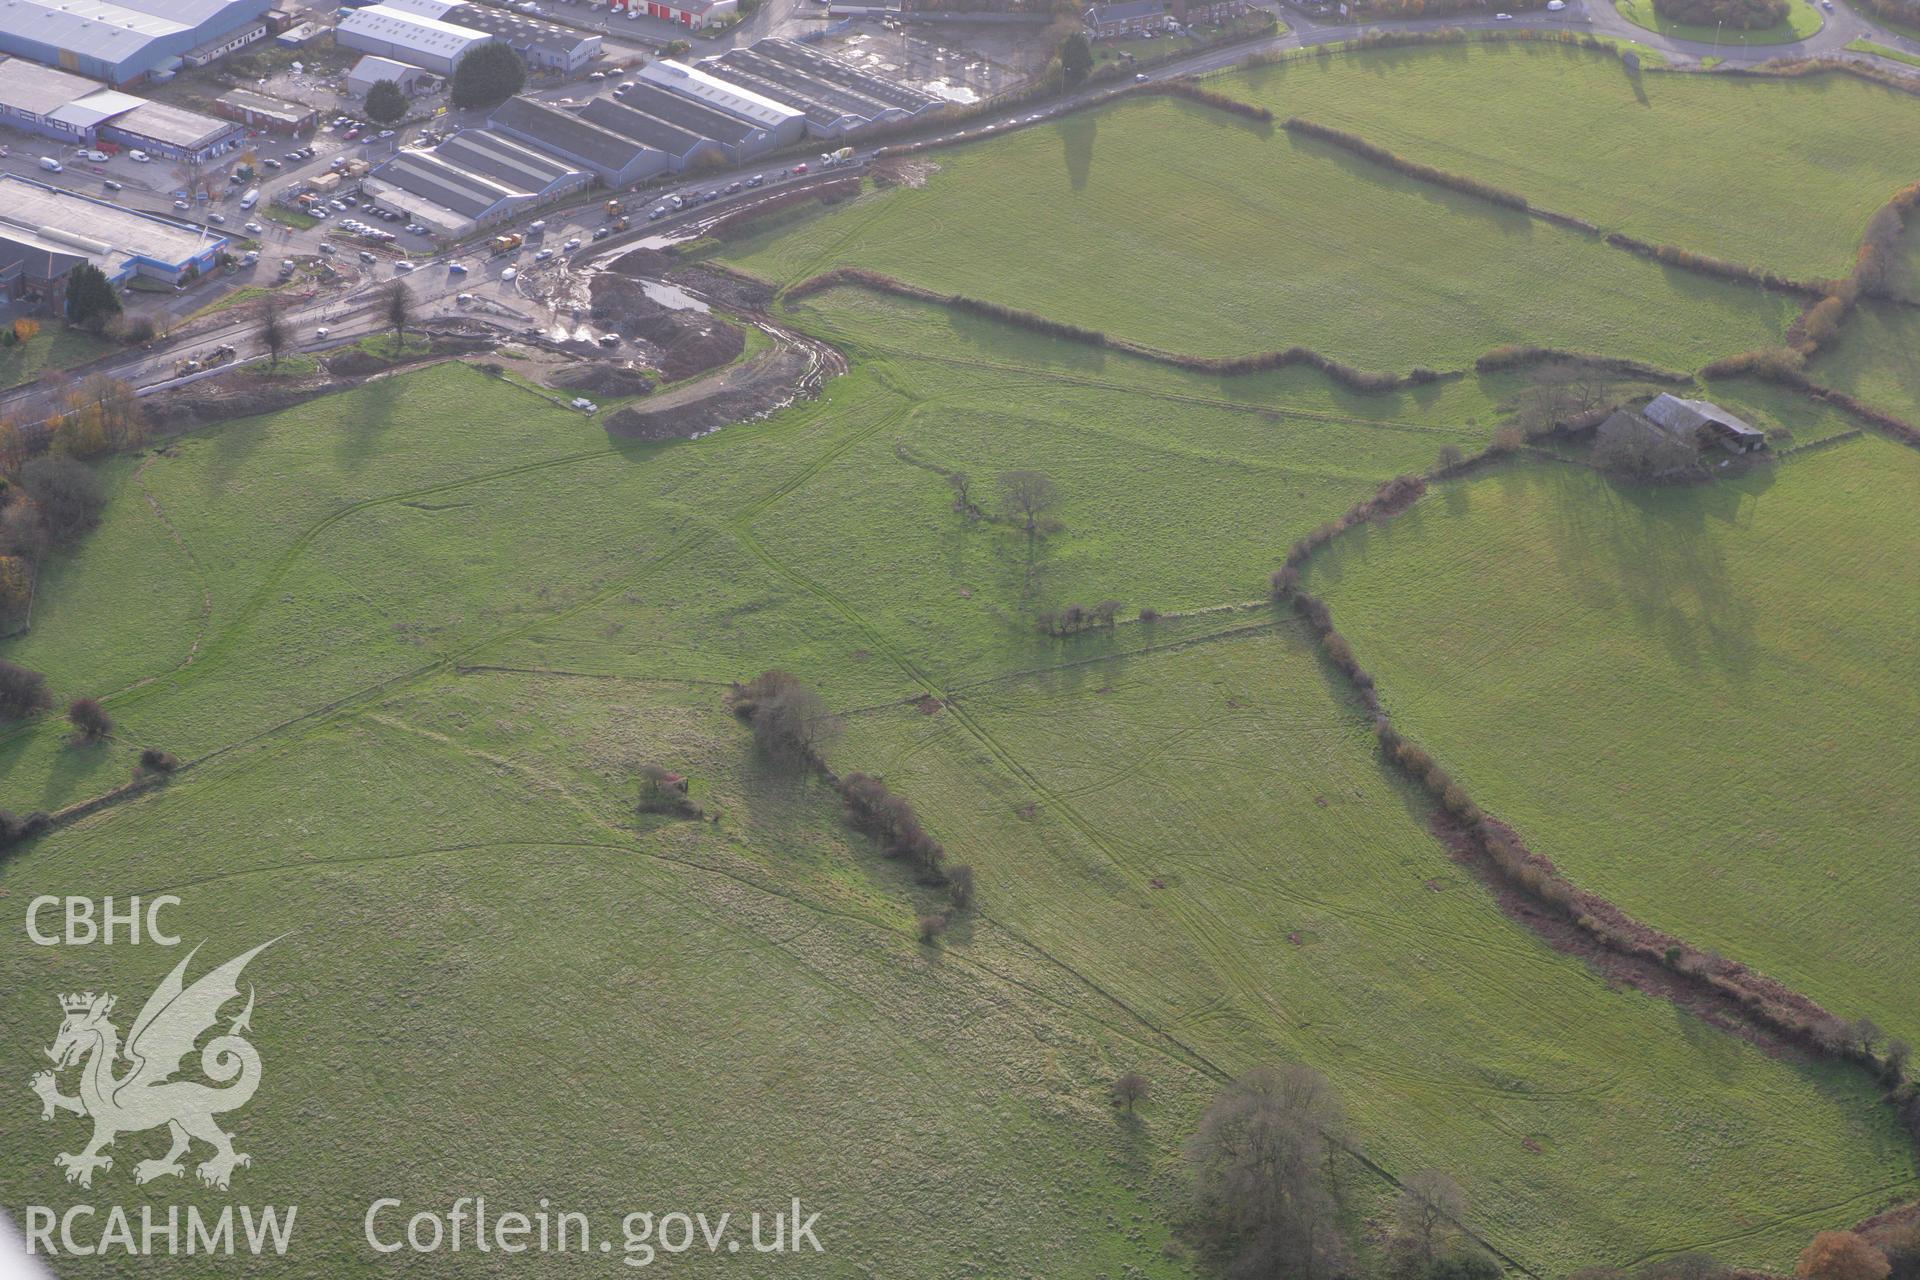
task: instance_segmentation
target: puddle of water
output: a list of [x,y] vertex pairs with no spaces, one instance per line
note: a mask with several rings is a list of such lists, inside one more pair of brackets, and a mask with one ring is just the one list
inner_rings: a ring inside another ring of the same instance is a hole
[[943,78],[923,83],[921,87],[928,93],[945,101],[957,103],[968,104],[979,101],[979,94],[971,88],[963,85],[954,85]]
[[643,291],[647,297],[672,309],[690,309],[705,313],[710,312],[709,305],[682,289],[664,281],[642,280],[641,284]]

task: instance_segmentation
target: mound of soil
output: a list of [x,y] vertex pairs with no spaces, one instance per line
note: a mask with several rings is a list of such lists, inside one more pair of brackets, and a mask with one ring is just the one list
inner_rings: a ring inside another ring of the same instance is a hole
[[656,440],[690,437],[712,429],[751,419],[791,400],[812,363],[806,350],[795,347],[780,347],[701,383],[669,389],[652,400],[609,414],[605,424],[609,434],[619,439]]
[[673,264],[672,255],[657,249],[639,248],[621,256],[608,265],[608,270],[627,276],[657,278],[663,275]]
[[677,381],[724,365],[739,357],[745,346],[744,332],[737,327],[710,314],[683,311],[671,313],[675,331],[669,339],[658,342],[663,352],[659,365],[663,374],[669,381]]
[[288,385],[222,386],[215,380],[146,399],[144,406],[149,425],[163,434],[236,418],[255,416],[285,409],[337,389],[321,380]]
[[772,302],[774,291],[772,286],[762,281],[710,264],[695,263],[673,268],[665,277],[670,283],[694,293],[729,311],[740,312],[765,312]]
[[548,377],[547,382],[553,388],[610,397],[642,395],[652,391],[655,384],[642,369],[629,364],[605,362],[588,362],[563,366]]
[[646,295],[644,288],[636,279],[611,272],[603,272],[592,276],[590,316],[595,325],[628,336],[663,342],[672,338],[675,332],[670,309]]
[[330,374],[341,377],[365,377],[391,367],[392,362],[384,358],[362,350],[350,348],[326,359],[323,364]]

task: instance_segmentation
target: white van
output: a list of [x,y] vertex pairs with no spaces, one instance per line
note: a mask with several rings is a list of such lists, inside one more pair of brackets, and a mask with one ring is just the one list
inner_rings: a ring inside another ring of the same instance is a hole
[[244,210],[250,210],[257,205],[260,195],[258,187],[248,189],[241,199],[240,208]]
[[135,149],[128,151],[127,155],[129,159],[137,163],[149,163],[150,157],[143,151]]
[[40,169],[50,172],[58,173],[63,171],[63,165],[58,161],[49,157],[40,157],[39,162]]

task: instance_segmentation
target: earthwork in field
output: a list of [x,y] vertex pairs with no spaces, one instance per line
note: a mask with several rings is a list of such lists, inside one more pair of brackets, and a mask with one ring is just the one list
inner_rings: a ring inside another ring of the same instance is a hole
[[[787,291],[770,315],[847,357],[818,398],[691,440],[639,442],[458,360],[169,439],[107,464],[101,527],[47,564],[29,630],[0,646],[66,698],[98,696],[118,723],[112,741],[82,750],[54,717],[0,729],[0,806],[56,813],[56,828],[0,854],[6,914],[85,875],[104,894],[179,892],[186,936],[282,935],[254,1031],[278,1092],[247,1117],[249,1200],[301,1203],[319,1274],[369,1274],[358,1212],[388,1185],[437,1207],[481,1185],[502,1203],[563,1194],[579,1210],[814,1203],[839,1275],[1181,1276],[1216,1273],[1192,1242],[1182,1146],[1221,1083],[1260,1063],[1311,1065],[1345,1097],[1355,1148],[1337,1163],[1363,1269],[1381,1265],[1397,1179],[1441,1168],[1468,1193],[1467,1228],[1517,1273],[1541,1278],[1704,1250],[1730,1264],[1784,1273],[1809,1237],[1920,1196],[1914,1141],[1871,1063],[1762,1024],[1708,1019],[1536,931],[1505,885],[1438,838],[1435,797],[1384,751],[1369,700],[1528,849],[1638,922],[1764,975],[1837,1015],[1917,1038],[1915,717],[1920,714],[1920,456],[1898,429],[1920,417],[1912,301],[1869,297],[1793,376],[1695,378],[1718,357],[1785,346],[1800,314],[1852,265],[1868,218],[1920,172],[1920,100],[1838,74],[1774,80],[1627,72],[1611,54],[1519,44],[1340,54],[1210,77],[1206,87],[1518,194],[1594,230],[1545,219],[1193,101],[1143,96],[919,157],[928,173],[683,253]],[[952,896],[850,829],[826,780],[767,758],[726,702],[732,685],[777,667],[814,688],[843,725],[823,764],[882,775],[979,886],[936,944],[918,936]],[[1772,434],[1768,460],[1714,454],[1697,484],[1628,485],[1597,468],[1589,435],[1542,418],[1545,388],[1611,406],[1667,390],[1711,400]],[[52,1029],[47,991],[104,987],[104,956],[9,943],[0,953],[0,1019]],[[22,1202],[59,1189],[43,1132],[19,1098],[0,1130],[0,1192]],[[636,811],[639,769],[656,763],[687,779],[697,821]],[[1031,531],[998,509],[997,476],[1045,474],[1058,498]],[[1778,275],[1770,286],[1674,264],[1606,241],[1610,231]],[[127,781],[144,746],[179,757],[172,780],[60,817]],[[1126,1070],[1153,1082],[1137,1115],[1115,1111],[1106,1090]],[[475,1273],[561,1275],[572,1259],[491,1260]],[[1205,361],[1299,348],[1312,351],[1227,373]],[[1330,608],[1344,653],[1302,598]]]

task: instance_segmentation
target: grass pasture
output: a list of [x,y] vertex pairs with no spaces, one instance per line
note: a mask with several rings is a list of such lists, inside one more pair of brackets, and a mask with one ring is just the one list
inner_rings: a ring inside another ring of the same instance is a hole
[[[1302,343],[1364,368],[1459,370],[1391,393],[1354,393],[1305,368],[1231,377],[1191,372],[928,304],[836,288],[775,309],[849,358],[818,399],[687,441],[629,444],[522,384],[448,362],[180,437],[101,468],[111,498],[99,529],[43,565],[32,628],[0,653],[45,673],[57,699],[100,696],[119,728],[105,745],[74,746],[58,716],[0,729],[0,808],[60,808],[124,783],[145,745],[178,754],[181,773],[0,856],[0,1061],[24,1083],[55,1031],[57,990],[114,990],[126,1018],[175,958],[159,950],[33,947],[19,926],[35,894],[180,894],[174,925],[212,961],[284,934],[250,972],[266,1086],[234,1126],[253,1157],[230,1199],[300,1205],[298,1275],[430,1274],[445,1260],[371,1254],[360,1232],[375,1196],[443,1212],[459,1195],[583,1210],[617,1252],[624,1212],[819,1210],[822,1259],[666,1260],[703,1274],[1206,1280],[1219,1272],[1185,1245],[1184,1140],[1219,1083],[1257,1064],[1308,1063],[1340,1089],[1365,1158],[1392,1175],[1441,1168],[1466,1189],[1473,1231],[1538,1278],[1697,1251],[1782,1274],[1810,1236],[1920,1195],[1917,1153],[1861,1071],[1755,1047],[1548,947],[1447,855],[1420,796],[1383,765],[1363,709],[1267,583],[1289,545],[1399,476],[1492,441],[1529,383],[1471,371],[1474,355],[1512,341],[1680,366],[1781,340],[1793,304],[1636,257],[1181,100],[1142,99],[932,155],[931,178],[776,224],[712,252],[779,284],[853,264],[1186,353],[1235,354]],[[1706,392],[1805,452],[1691,488],[1624,491],[1544,447],[1436,484],[1404,514],[1341,534],[1308,568],[1402,728],[1572,877],[1642,918],[1777,976],[1836,1010],[1915,1039],[1912,743],[1920,676],[1920,457],[1783,388],[1732,379]],[[1222,76],[1212,84],[1649,237],[1799,273],[1849,259],[1857,225],[1898,183],[1920,116],[1854,81],[1738,82],[1646,75],[1573,50],[1473,46],[1322,58]],[[946,900],[846,828],[827,785],[762,757],[724,703],[730,682],[778,666],[815,687],[845,722],[826,762],[884,775],[980,886],[938,947],[917,942],[914,921]],[[159,1135],[128,1139],[90,1193],[65,1186],[51,1156],[75,1144],[78,1120],[42,1125],[24,1094],[0,1114],[0,1205],[230,1198],[129,1182]],[[1864,306],[1811,373],[1903,413],[1920,407],[1910,308]],[[1024,468],[1055,479],[1058,526],[1033,539],[996,512],[995,476]],[[1356,1161],[1340,1164],[1363,1265],[1377,1273],[1392,1187]],[[636,813],[643,763],[687,774],[699,821]],[[1741,145],[1739,199],[1671,201],[1636,165],[1726,183]],[[1045,609],[1117,601],[1117,624],[1060,639],[1034,625]],[[463,1257],[460,1275],[575,1275],[577,1257]],[[1138,1116],[1116,1114],[1106,1090],[1129,1069],[1152,1082]],[[161,1267],[109,1258],[76,1273],[150,1277]],[[980,518],[955,507],[951,473],[969,475]],[[1871,120],[1889,154],[1846,133]]]
[[1772,344],[1793,317],[1787,300],[1660,266],[1478,199],[1431,188],[1327,146],[1184,102],[1154,99],[1121,104],[934,154],[939,170],[923,187],[876,191],[798,225],[728,245],[721,255],[731,264],[784,285],[839,265],[866,266],[936,290],[973,295],[1171,350],[1202,355],[1236,355],[1302,344],[1364,369],[1461,368],[1492,347],[1518,342],[1601,351],[1691,368],[1732,347]]
[[[1659,73],[1629,77],[1616,59],[1566,47],[1516,43],[1435,50],[1407,49],[1304,60],[1219,74],[1207,82],[1224,93],[1351,131],[1407,157],[1515,190],[1535,202],[1641,238],[1808,278],[1844,275],[1851,267],[1867,218],[1915,176],[1910,159],[1920,145],[1920,99],[1837,74],[1786,81]],[[1708,189],[1725,198],[1698,199]]]
[[1388,526],[1344,541],[1309,576],[1375,675],[1399,726],[1431,749],[1476,797],[1570,875],[1650,923],[1755,965],[1847,1017],[1870,1016],[1897,1036],[1920,1036],[1910,993],[1920,975],[1899,904],[1920,896],[1910,852],[1920,825],[1904,744],[1916,714],[1920,600],[1910,566],[1920,547],[1905,514],[1920,497],[1920,460],[1910,451],[1867,435],[1703,491],[1621,492],[1576,467],[1527,467],[1450,488]]

